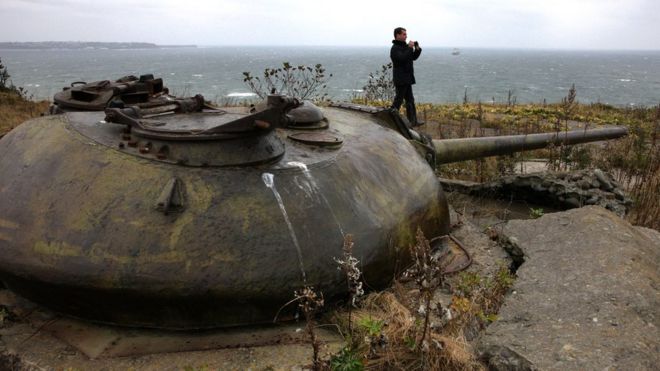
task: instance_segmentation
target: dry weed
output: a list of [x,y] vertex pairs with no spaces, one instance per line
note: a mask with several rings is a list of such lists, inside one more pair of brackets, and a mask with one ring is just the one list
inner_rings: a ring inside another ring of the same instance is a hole
[[[417,339],[421,331],[422,321],[418,320],[408,306],[403,303],[404,298],[400,298],[392,292],[382,292],[368,295],[363,302],[362,309],[353,313],[358,323],[363,319],[377,319],[383,321],[382,332],[383,337],[387,339],[387,344],[373,353],[369,353],[367,369],[380,370],[388,370],[392,369],[407,370],[482,370],[483,366],[478,362],[470,346],[461,334],[454,336],[447,336],[431,330],[428,336],[428,348],[423,350],[418,346]],[[362,337],[368,336],[366,328],[360,326],[357,330]]]

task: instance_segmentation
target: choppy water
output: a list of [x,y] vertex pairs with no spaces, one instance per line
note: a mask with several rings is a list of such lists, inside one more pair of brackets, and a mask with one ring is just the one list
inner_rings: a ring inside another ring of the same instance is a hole
[[[276,67],[286,60],[295,65],[321,63],[332,76],[327,89],[330,99],[347,99],[360,91],[367,81],[369,73],[379,70],[381,65],[389,62],[389,44],[378,47],[361,48],[317,47],[218,47],[141,50],[0,50],[0,58],[8,69],[15,85],[25,87],[37,98],[51,98],[55,92],[75,81],[90,81],[150,73],[163,78],[171,91],[177,95],[203,94],[207,99],[222,101],[232,97],[239,100],[251,93],[242,82],[242,72],[249,71],[258,76],[267,67]],[[510,89],[518,102],[559,102],[573,83],[577,87],[577,100],[584,103],[597,102],[618,105],[655,105],[660,103],[660,51],[571,51],[463,49],[458,57],[451,55],[451,48],[425,48],[420,58],[415,64],[417,83],[414,87],[417,102],[462,102],[466,87],[469,101],[506,101]]]

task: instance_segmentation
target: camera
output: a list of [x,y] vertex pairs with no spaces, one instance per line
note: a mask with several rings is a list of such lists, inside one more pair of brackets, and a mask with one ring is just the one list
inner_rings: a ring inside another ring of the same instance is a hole
[[415,47],[419,47],[419,45],[417,41],[414,41],[414,45]]

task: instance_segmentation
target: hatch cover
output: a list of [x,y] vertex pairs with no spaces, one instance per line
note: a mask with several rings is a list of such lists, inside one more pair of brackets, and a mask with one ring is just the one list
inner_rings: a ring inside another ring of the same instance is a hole
[[301,132],[288,135],[288,138],[297,142],[304,143],[304,144],[320,146],[325,147],[332,147],[341,146],[343,140],[339,137],[328,133],[322,132]]

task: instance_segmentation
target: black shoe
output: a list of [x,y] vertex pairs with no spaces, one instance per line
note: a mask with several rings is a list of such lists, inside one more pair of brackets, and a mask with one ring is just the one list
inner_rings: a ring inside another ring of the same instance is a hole
[[425,122],[418,122],[420,121],[416,122],[417,123],[413,124],[413,128],[414,127],[425,125]]

